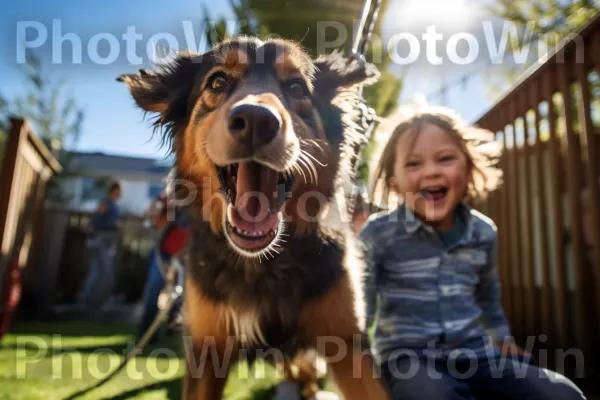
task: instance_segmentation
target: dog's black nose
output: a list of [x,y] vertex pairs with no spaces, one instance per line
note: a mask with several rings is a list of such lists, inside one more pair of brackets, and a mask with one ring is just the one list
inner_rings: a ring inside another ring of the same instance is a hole
[[236,139],[252,149],[265,145],[272,141],[280,131],[282,124],[281,116],[276,111],[269,107],[258,104],[241,104],[233,108],[230,112],[228,118],[228,127],[229,131]]

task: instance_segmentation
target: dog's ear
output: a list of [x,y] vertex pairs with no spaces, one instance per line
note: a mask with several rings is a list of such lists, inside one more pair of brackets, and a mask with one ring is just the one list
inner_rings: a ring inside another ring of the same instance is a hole
[[169,97],[169,88],[163,76],[141,69],[138,74],[128,74],[120,75],[117,80],[127,85],[137,105],[145,111],[163,113],[167,108]]
[[335,96],[338,90],[352,87],[361,84],[372,84],[378,79],[380,74],[375,65],[365,62],[361,62],[356,59],[344,57],[340,52],[335,52],[330,54],[321,56],[315,60],[314,91],[315,95],[325,102],[331,101]]
[[186,112],[185,103],[188,99],[194,85],[195,76],[202,67],[202,56],[181,52],[170,63],[159,67],[156,71],[140,70],[138,74],[124,74],[117,77],[117,81],[125,83],[128,87],[132,96],[139,107],[148,112],[163,114],[172,112],[175,107]]

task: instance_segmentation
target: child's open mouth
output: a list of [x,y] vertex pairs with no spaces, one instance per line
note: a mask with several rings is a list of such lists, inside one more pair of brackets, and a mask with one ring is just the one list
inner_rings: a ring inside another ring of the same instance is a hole
[[435,206],[443,203],[446,198],[448,192],[448,188],[444,186],[437,186],[435,187],[431,187],[423,189],[419,192],[420,196],[429,202],[433,202]]

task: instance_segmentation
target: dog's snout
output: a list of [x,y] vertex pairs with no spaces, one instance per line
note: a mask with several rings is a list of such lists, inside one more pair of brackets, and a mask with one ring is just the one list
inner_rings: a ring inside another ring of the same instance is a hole
[[282,123],[281,117],[278,112],[270,107],[259,104],[241,104],[233,108],[230,113],[228,119],[228,127],[230,134],[245,145],[251,148],[256,148],[270,143],[279,133],[281,129]]

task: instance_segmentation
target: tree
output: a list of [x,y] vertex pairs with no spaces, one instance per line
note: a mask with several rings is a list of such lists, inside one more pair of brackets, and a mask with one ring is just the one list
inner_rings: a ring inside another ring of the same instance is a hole
[[[513,53],[522,51],[524,47],[536,44],[541,48],[553,49],[559,45],[600,11],[600,0],[594,0],[497,0],[487,9],[490,13],[504,20],[515,24],[519,33],[519,37],[527,38],[519,43],[514,39],[508,49]],[[491,74],[492,79],[488,78],[488,91],[491,96],[496,96],[516,82],[525,69],[531,65],[505,64],[499,74]]]
[[[550,49],[558,47],[574,33],[600,12],[600,0],[565,0],[561,1],[549,0],[496,0],[496,4],[492,5],[489,10],[492,14],[517,25],[520,35],[529,37],[527,41],[523,41],[519,44],[515,40],[511,44],[510,49],[513,53],[522,50],[525,46],[537,44],[544,48]],[[524,66],[508,64],[497,74],[493,74],[494,78],[487,80],[489,94],[494,97],[514,84],[520,76],[529,65]],[[592,94],[600,92],[600,79],[592,79],[590,83]],[[543,141],[549,137],[549,133],[546,128],[540,133]],[[579,123],[578,119],[579,115],[574,108],[573,117],[575,126]],[[594,114],[600,112],[597,101],[591,105],[597,110]],[[554,104],[556,115],[560,115],[559,104]],[[560,123],[557,128],[559,132],[564,129]],[[576,102],[573,102],[573,108],[577,106]]]
[[[313,56],[336,50],[344,51],[350,47],[355,20],[359,17],[362,6],[361,1],[327,0],[286,0],[282,1],[270,0],[229,0],[237,20],[236,33],[261,37],[282,37],[296,41]],[[364,89],[363,95],[368,104],[381,117],[388,115],[396,106],[402,86],[402,81],[387,70],[391,61],[385,52],[381,50],[381,43],[374,40],[367,49],[366,60],[376,63],[382,75],[377,83]],[[206,7],[203,12],[205,16],[207,41],[211,46],[228,37],[231,32],[227,32],[227,22],[222,18],[216,21],[212,21]],[[366,180],[368,176],[368,158],[371,154],[369,144],[364,152],[359,169],[359,179]],[[379,36],[381,22],[388,0],[383,0],[378,20],[375,25],[374,36]]]
[[8,103],[0,92],[0,171],[2,168],[2,162],[4,154],[5,143],[7,138],[8,125],[7,120],[7,113]]
[[561,1],[551,0],[497,0],[488,10],[505,20],[513,22],[522,30],[531,29],[534,40],[541,40],[546,42],[550,48],[558,45],[560,41],[592,18],[600,9],[600,0],[565,0]]
[[7,119],[8,117],[8,103],[1,93],[0,94],[0,144],[4,141],[6,137],[6,133],[8,129]]
[[77,107],[74,98],[65,94],[66,83],[63,79],[55,83],[45,72],[40,58],[32,52],[28,52],[25,65],[22,70],[27,87],[26,94],[16,97],[13,101],[11,112],[32,124],[36,133],[56,152],[61,150],[68,145],[75,146],[80,136],[82,123],[84,115],[83,111]]
[[61,203],[68,200],[62,192],[60,184],[61,180],[75,173],[69,168],[71,159],[68,152],[62,150],[68,146],[75,146],[81,134],[81,126],[84,116],[83,110],[78,107],[73,97],[65,93],[66,84],[64,80],[54,82],[49,75],[45,72],[40,58],[29,50],[26,54],[26,62],[22,70],[24,77],[26,89],[24,94],[20,95],[9,101],[0,96],[0,131],[8,131],[8,116],[12,115],[28,121],[36,133],[60,161],[64,171],[49,183],[49,200]]

